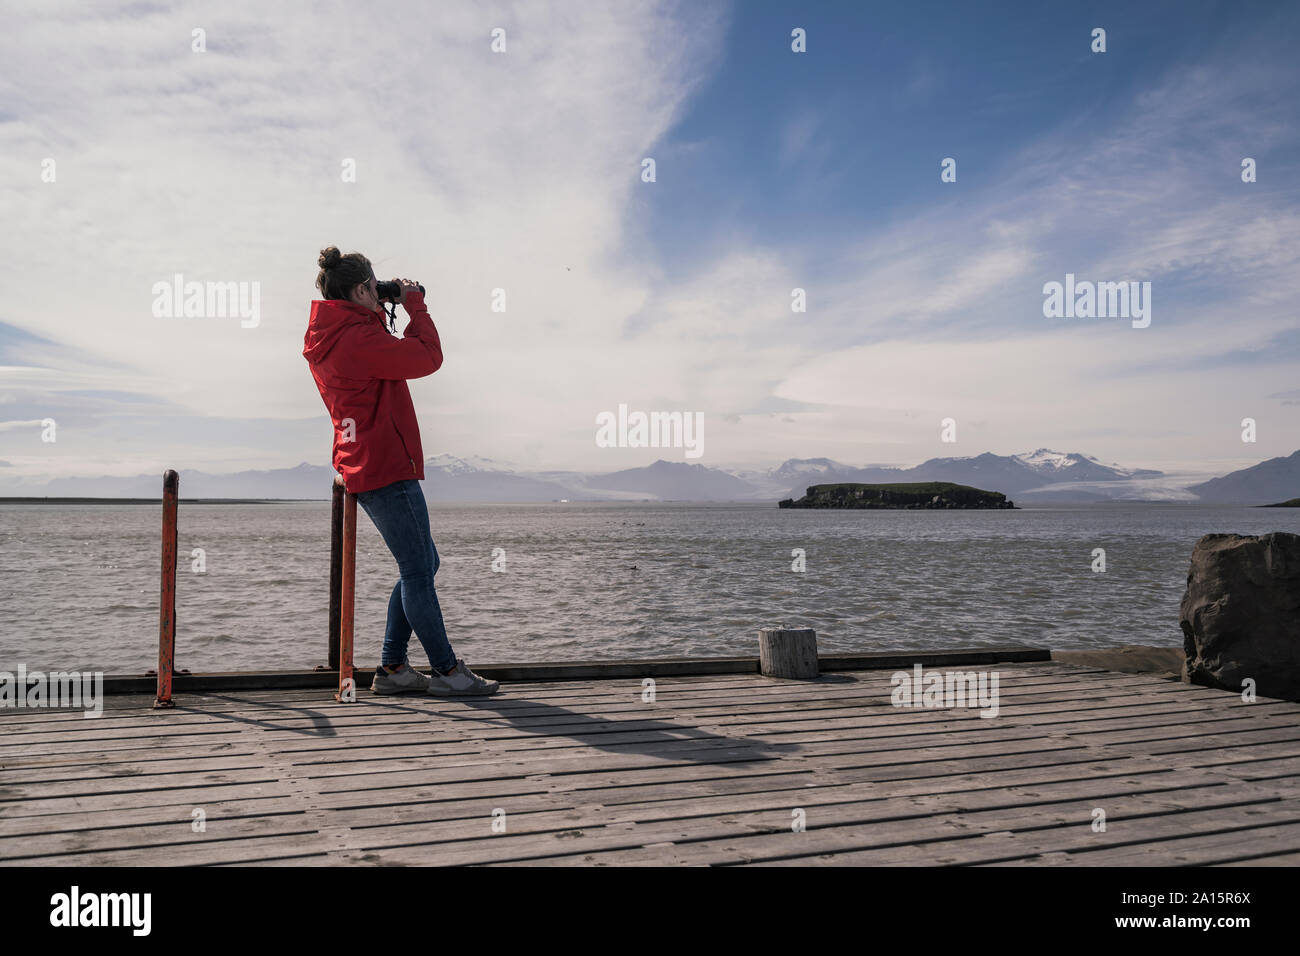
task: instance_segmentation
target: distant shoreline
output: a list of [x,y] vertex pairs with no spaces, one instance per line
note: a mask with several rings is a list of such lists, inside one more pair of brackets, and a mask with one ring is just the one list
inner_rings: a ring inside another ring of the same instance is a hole
[[[561,504],[567,506],[670,505],[727,507],[732,506],[749,506],[770,509],[775,502],[769,499],[574,499],[563,502],[556,500],[488,501],[478,500],[444,499],[428,496],[429,507],[440,507],[465,505],[530,506]],[[1015,506],[1015,510],[1103,509],[1113,507],[1243,509],[1295,507],[1286,503],[1261,505],[1173,500],[1117,499],[1065,501],[1032,501]],[[161,505],[161,493],[154,497],[116,497],[0,496],[0,505]],[[266,504],[329,503],[330,498],[182,498],[178,500],[184,504]],[[814,510],[908,510],[904,509],[809,509]],[[950,509],[962,511],[986,509]],[[915,509],[920,510],[951,510],[947,509]]]
[[[162,499],[161,495],[151,498],[83,497],[0,497],[0,504],[116,504],[139,505],[159,505]],[[178,499],[179,503],[192,504],[268,504],[310,502],[329,502],[329,498],[310,499],[222,498],[182,498]]]

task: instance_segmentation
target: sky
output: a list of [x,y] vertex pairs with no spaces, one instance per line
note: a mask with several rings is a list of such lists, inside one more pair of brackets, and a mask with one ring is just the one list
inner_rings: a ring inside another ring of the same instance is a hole
[[[770,468],[791,457],[909,466],[933,457],[1020,453],[1043,447],[1177,473],[1219,474],[1300,448],[1300,146],[1296,132],[1298,5],[1248,2],[1093,3],[603,2],[471,2],[342,4],[52,2],[6,8],[0,53],[0,258],[10,275],[0,305],[0,495],[58,476],[136,475],[172,468],[222,472],[330,463],[331,425],[301,352],[321,247],[366,253],[380,275],[421,280],[446,356],[437,374],[410,382],[426,455],[480,456],[524,470],[615,471],[663,458],[726,468]],[[1151,283],[1151,323],[1044,315],[1045,283],[1077,280]],[[703,451],[598,446],[596,417],[622,405],[634,410],[703,414]],[[256,284],[259,316],[159,317],[155,283],[185,281]],[[1254,159],[1256,182],[1242,182],[1243,159]]]

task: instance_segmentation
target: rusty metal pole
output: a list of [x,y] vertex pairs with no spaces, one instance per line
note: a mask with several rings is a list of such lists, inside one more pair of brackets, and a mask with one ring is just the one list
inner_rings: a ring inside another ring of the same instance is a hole
[[346,492],[342,476],[336,475],[332,487],[331,532],[331,556],[330,561],[328,639],[328,670],[337,670],[339,666],[339,648],[342,568],[344,499]]
[[353,669],[353,641],[357,502],[354,494],[346,492],[344,502],[343,535],[341,568],[339,650],[339,690],[334,698],[340,702],[355,702],[356,696]]
[[153,708],[166,708],[174,706],[172,694],[175,642],[175,608],[177,547],[178,473],[170,469],[164,473],[163,490],[160,609],[159,654],[157,677],[157,693]]

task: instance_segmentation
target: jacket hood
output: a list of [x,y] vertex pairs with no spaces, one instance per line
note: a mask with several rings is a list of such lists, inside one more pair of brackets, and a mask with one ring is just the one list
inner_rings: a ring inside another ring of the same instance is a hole
[[344,331],[348,328],[380,321],[378,313],[347,300],[313,300],[307,330],[305,334],[303,355],[310,362],[315,363],[323,359],[338,341]]

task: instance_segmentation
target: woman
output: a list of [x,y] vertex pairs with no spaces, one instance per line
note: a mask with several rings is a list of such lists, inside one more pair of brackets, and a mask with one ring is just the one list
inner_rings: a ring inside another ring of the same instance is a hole
[[[390,596],[381,662],[371,689],[377,694],[424,692],[438,696],[491,694],[498,690],[498,682],[485,680],[454,655],[447,636],[433,580],[440,562],[431,534],[426,504],[419,481],[424,477],[422,448],[416,416],[405,379],[427,376],[440,368],[443,359],[439,338],[417,283],[401,279],[402,304],[410,317],[402,339],[388,333],[370,260],[357,252],[343,256],[336,246],[321,251],[316,285],[325,299],[313,300],[303,352],[334,425],[333,465],[343,476],[346,487],[373,521],[398,564],[400,578]],[[409,664],[407,650],[413,629],[428,655],[433,674],[427,678]]]

